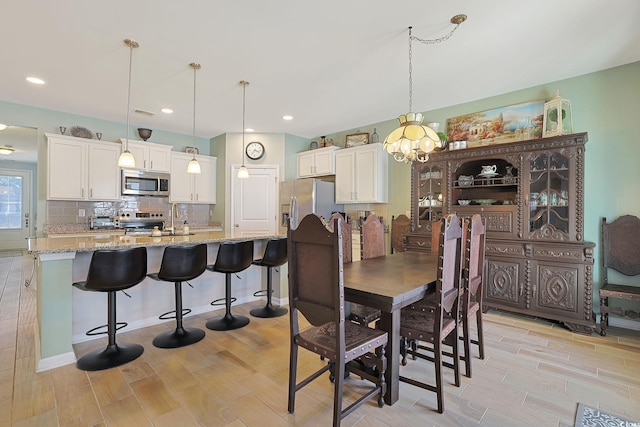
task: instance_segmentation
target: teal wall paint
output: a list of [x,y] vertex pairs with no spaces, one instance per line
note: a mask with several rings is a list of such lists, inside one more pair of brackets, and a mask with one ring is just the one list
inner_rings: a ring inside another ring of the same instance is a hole
[[283,180],[292,180],[297,178],[297,153],[308,150],[310,141],[309,139],[289,134],[285,134],[285,160],[284,158],[285,168]]
[[226,154],[226,134],[223,134],[210,139],[210,154],[217,157],[216,174],[216,205],[210,207],[213,211],[213,215],[209,220],[224,223],[225,217],[226,198],[225,189],[227,173]]

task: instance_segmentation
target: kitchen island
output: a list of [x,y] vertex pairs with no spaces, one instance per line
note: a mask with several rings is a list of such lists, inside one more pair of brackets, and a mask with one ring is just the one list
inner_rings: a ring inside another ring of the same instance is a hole
[[[151,273],[159,270],[164,248],[170,245],[188,245],[206,243],[208,251],[208,264],[214,264],[219,244],[226,241],[255,240],[254,257],[261,256],[267,239],[282,236],[248,232],[226,233],[222,231],[193,233],[193,235],[156,236],[106,235],[74,237],[40,238],[30,240],[28,250],[36,259],[37,289],[37,321],[36,344],[37,372],[72,363],[76,360],[72,344],[86,339],[84,332],[107,321],[106,294],[98,292],[82,292],[72,286],[73,282],[85,280],[93,251],[103,249],[125,249],[143,246],[147,248],[148,254],[147,272]],[[174,308],[174,290],[170,284],[146,279],[127,291],[131,299],[119,292],[117,305],[118,321],[129,322],[123,332],[161,322],[157,316]],[[184,306],[192,308],[192,314],[215,310],[208,302],[224,297],[224,275],[207,271],[201,276],[189,282],[195,287],[184,292]],[[241,280],[234,279],[233,293],[239,303],[252,300],[255,291],[263,288],[263,284],[266,280],[264,269],[251,267],[240,274]]]

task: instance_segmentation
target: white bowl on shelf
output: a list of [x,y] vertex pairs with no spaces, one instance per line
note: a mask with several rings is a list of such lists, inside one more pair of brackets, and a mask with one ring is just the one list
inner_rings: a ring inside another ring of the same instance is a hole
[[467,200],[461,199],[462,200],[458,200],[457,203],[462,206],[465,206],[470,204],[471,202],[471,200]]

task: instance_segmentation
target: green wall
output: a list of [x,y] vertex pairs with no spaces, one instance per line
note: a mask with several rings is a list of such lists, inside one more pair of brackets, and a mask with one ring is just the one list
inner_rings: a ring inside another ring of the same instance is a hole
[[[640,216],[640,199],[637,187],[640,180],[640,143],[637,130],[640,113],[640,61],[631,64],[556,82],[524,89],[467,103],[424,112],[424,123],[441,122],[441,131],[446,125],[447,118],[509,105],[536,100],[550,100],[558,89],[564,98],[571,100],[574,123],[574,132],[588,132],[585,160],[585,210],[584,214],[585,240],[597,243],[594,283],[600,283],[599,223],[602,216],[610,220],[625,214]],[[410,210],[410,166],[390,160],[389,177],[389,216]],[[344,145],[345,135],[358,131],[371,132],[376,127],[382,141],[397,125],[397,120],[390,120],[330,135],[339,145]],[[593,296],[597,303],[597,292]],[[447,84],[442,82],[433,84]]]

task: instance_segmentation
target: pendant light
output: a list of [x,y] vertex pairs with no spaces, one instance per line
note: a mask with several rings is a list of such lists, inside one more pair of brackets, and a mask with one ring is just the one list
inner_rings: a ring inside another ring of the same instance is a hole
[[128,92],[127,103],[127,112],[126,116],[127,120],[126,129],[126,136],[124,150],[121,154],[118,160],[118,166],[122,168],[135,168],[135,159],[128,149],[128,145],[130,122],[130,105],[131,91],[132,69],[132,61],[133,49],[139,47],[139,43],[129,39],[125,39],[124,42],[130,48],[129,63]]
[[244,163],[245,151],[245,96],[246,86],[249,85],[249,82],[242,80],[238,83],[243,86],[243,95],[242,126],[242,164],[238,171],[237,177],[240,179],[244,179],[249,178],[249,172],[247,168]]
[[189,163],[187,169],[187,173],[194,174],[201,174],[201,168],[199,163],[195,156],[195,133],[196,111],[196,73],[201,67],[201,65],[197,63],[189,63],[190,67],[194,70],[193,91],[194,89],[193,104],[193,112],[192,141],[192,146],[194,147],[192,160]]
[[441,148],[442,143],[436,132],[429,127],[422,124],[423,117],[422,113],[412,113],[412,41],[416,40],[426,44],[433,44],[442,42],[450,38],[460,24],[466,20],[466,15],[456,15],[449,21],[456,25],[450,33],[445,36],[432,40],[425,40],[412,36],[412,27],[409,28],[409,112],[399,116],[399,127],[392,131],[385,139],[383,148],[392,155],[396,161],[408,163],[415,161],[424,162],[428,161],[428,154],[436,148]]

